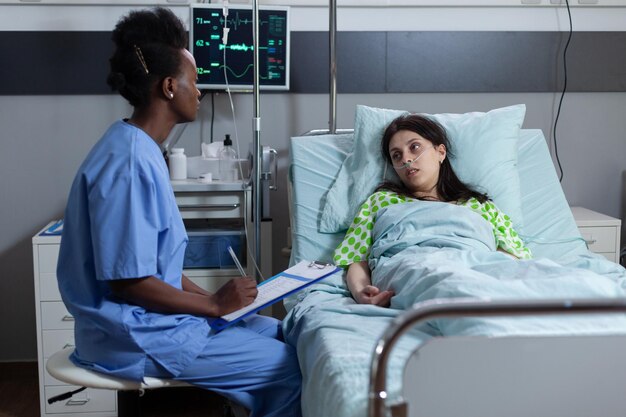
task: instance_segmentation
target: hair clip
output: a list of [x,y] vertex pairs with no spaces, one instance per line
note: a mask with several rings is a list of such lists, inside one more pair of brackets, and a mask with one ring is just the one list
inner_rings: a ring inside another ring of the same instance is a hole
[[133,45],[134,47],[135,52],[137,56],[145,71],[146,75],[148,75],[150,74],[145,60],[141,50],[137,45]]
[[312,268],[323,269],[330,265],[330,264],[318,261],[311,261],[308,265],[309,268]]

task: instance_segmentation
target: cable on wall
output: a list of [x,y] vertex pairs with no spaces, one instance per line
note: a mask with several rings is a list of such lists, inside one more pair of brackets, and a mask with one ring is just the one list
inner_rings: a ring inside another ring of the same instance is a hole
[[573,28],[569,0],[565,0],[569,21],[569,32],[567,41],[563,51],[564,82],[555,118],[553,130],[553,135],[554,151],[559,170],[559,182],[562,182],[564,173],[558,153],[557,138],[557,127],[563,101],[567,88],[567,53],[573,32]]

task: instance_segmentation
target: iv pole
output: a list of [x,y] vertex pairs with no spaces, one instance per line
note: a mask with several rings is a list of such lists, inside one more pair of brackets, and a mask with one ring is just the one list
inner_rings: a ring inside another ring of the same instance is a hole
[[257,262],[258,270],[255,269],[255,275],[257,282],[261,279],[259,272],[262,263],[261,254],[261,212],[262,208],[261,203],[261,167],[262,159],[260,143],[260,132],[261,128],[260,111],[259,78],[259,50],[258,46],[259,40],[259,7],[258,0],[253,0],[253,74],[253,158],[253,212],[254,234],[255,239],[254,256]]
[[[261,176],[261,161],[260,132],[261,128],[260,111],[259,78],[259,50],[257,46],[259,39],[259,7],[258,0],[253,0],[253,98],[253,153],[254,169],[252,173],[253,191],[253,216],[255,241],[254,256],[257,261],[258,269],[261,270],[261,245],[260,241],[261,233]],[[336,81],[336,42],[337,20],[336,16],[337,6],[337,0],[329,0],[329,30],[330,72],[330,100],[329,133],[336,134],[336,98],[337,94]],[[254,273],[258,282],[260,277],[257,269]]]

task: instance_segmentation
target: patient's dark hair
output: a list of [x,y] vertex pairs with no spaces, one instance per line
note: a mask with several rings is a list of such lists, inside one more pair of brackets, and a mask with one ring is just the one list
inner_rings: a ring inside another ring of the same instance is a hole
[[[391,168],[392,163],[389,151],[389,144],[392,138],[398,131],[405,130],[415,132],[432,143],[435,147],[444,144],[448,156],[453,156],[450,142],[445,129],[437,121],[418,114],[406,114],[395,119],[387,127],[383,135],[381,143],[381,155]],[[489,199],[487,194],[481,193],[471,188],[460,180],[455,173],[447,156],[441,164],[437,188],[438,193],[442,200],[447,202],[454,201],[465,201],[473,197],[482,203]],[[404,184],[387,181],[378,186],[377,190],[388,190],[412,198],[416,198]]]
[[110,72],[106,81],[114,91],[118,91],[133,107],[141,107],[147,105],[150,99],[150,91],[154,82],[159,82],[166,77],[178,75],[181,67],[181,50],[186,48],[188,40],[187,33],[181,20],[169,9],[158,7],[147,10],[132,11],[118,22],[112,34],[112,39],[116,48],[110,60]]

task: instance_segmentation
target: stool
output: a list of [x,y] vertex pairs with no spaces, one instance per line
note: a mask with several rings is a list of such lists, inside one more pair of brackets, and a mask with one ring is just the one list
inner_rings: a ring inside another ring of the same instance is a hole
[[[127,380],[82,368],[77,366],[69,359],[74,350],[73,348],[66,348],[57,352],[50,357],[46,364],[46,369],[50,375],[59,380],[72,385],[80,386],[81,388],[47,399],[49,404],[69,398],[73,395],[87,388],[106,389],[120,391],[139,391],[141,396],[144,390],[160,388],[194,386],[185,382],[169,379],[163,379],[152,377],[145,377],[143,382]],[[237,404],[228,401],[231,413],[235,417],[247,417],[248,413],[245,408]]]

